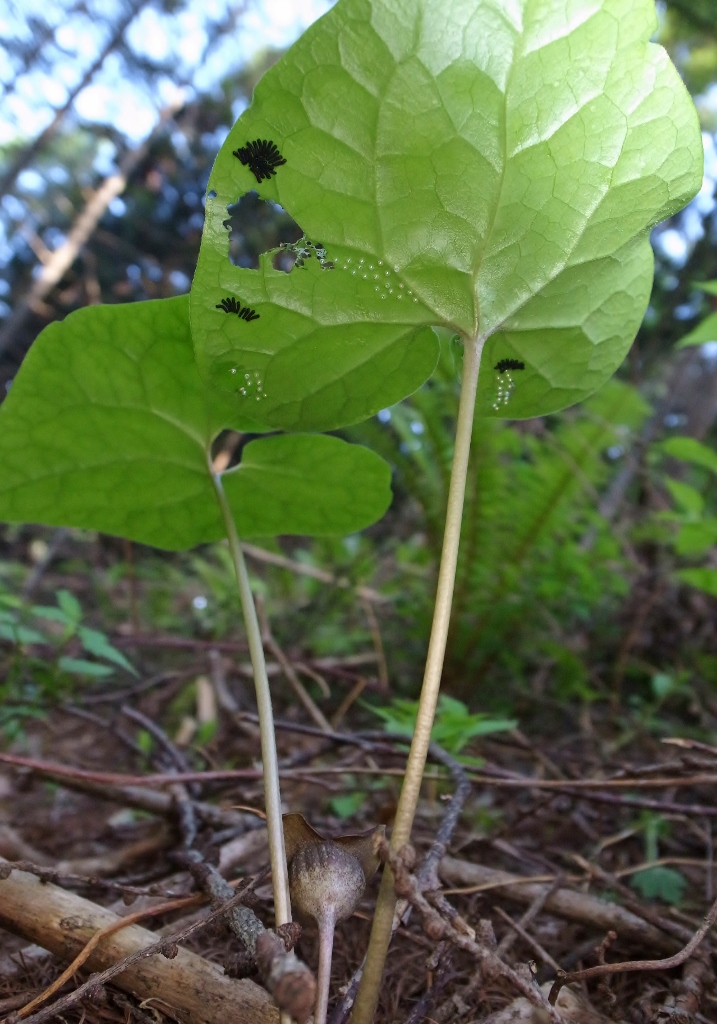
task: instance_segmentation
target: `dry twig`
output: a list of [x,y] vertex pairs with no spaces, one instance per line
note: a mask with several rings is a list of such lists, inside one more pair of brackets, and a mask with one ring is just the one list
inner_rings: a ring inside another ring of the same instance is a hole
[[430,1020],[429,1012],[444,992],[452,975],[450,957],[446,950],[446,944],[441,942],[429,958],[426,965],[429,975],[435,973],[432,984],[427,989],[420,1001],[416,1004],[404,1024],[422,1024],[422,1022]]
[[[20,1018],[27,1018],[32,1010],[46,1001],[69,981],[86,962],[102,940],[125,928],[151,917],[161,915],[186,906],[188,902],[184,897],[160,906],[141,910],[116,921],[95,933],[60,976],[45,989],[19,1010],[16,1016]],[[189,929],[164,940],[164,945],[160,944],[159,952],[171,959],[175,953],[176,942],[184,940],[191,933]],[[231,903],[241,899],[254,884],[255,880],[246,880],[239,892],[233,892]],[[210,918],[205,918],[202,923],[206,923]]]
[[[286,940],[273,931],[265,928],[250,908],[237,903],[227,917],[228,926],[240,940],[259,969],[260,975],[265,986],[272,995],[280,1009],[286,1011],[300,1024],[307,1020],[313,1009],[316,992],[316,982],[310,970],[286,945]],[[230,887],[216,869],[206,862],[197,850],[189,850],[176,857],[191,873],[197,883],[208,896],[213,907],[225,905]]]
[[436,942],[445,939],[467,952],[479,963],[485,980],[500,979],[509,983],[534,1006],[540,1008],[544,1013],[546,1021],[562,1024],[562,1018],[553,1005],[549,1003],[544,994],[534,983],[530,973],[509,966],[498,956],[494,946],[475,937],[475,933],[452,908],[452,920],[448,920],[445,914],[439,913],[419,889],[418,881],[410,872],[413,849],[405,846],[398,854],[394,854],[385,842],[382,847],[382,853],[390,864],[394,876],[396,893],[412,904],[422,917],[424,930],[430,939]]
[[299,678],[294,667],[272,634],[268,620],[263,606],[259,603],[258,610],[260,618],[262,634],[262,641],[266,650],[270,652],[279,664],[286,679],[318,728],[327,734],[332,732],[331,726],[321,710],[310,695]]
[[715,900],[700,927],[682,950],[670,957],[658,960],[640,960],[609,964],[605,963],[568,974],[561,971],[550,992],[550,1000],[553,1005],[558,994],[563,985],[576,981],[582,981],[611,974],[644,971],[668,970],[681,965],[691,957],[717,919],[717,900]]
[[523,940],[543,962],[557,972],[561,970],[560,966],[553,958],[543,947],[543,946],[528,933],[522,923],[516,922],[500,907],[496,905],[495,911],[515,934],[519,935]]

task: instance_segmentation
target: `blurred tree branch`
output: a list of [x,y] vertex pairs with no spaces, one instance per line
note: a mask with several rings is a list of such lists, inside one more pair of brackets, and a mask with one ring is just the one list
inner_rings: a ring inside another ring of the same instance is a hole
[[126,29],[145,5],[148,0],[140,0],[130,5],[130,9],[117,24],[110,37],[95,60],[70,92],[65,103],[57,109],[53,118],[43,131],[28,145],[20,151],[0,179],[0,197],[8,192],[18,176],[45,147],[54,136],[65,116],[72,106],[79,93],[89,84],[101,67],[107,57],[120,43]]
[[27,294],[17,305],[0,333],[0,355],[10,347],[17,333],[33,312],[45,313],[43,300],[71,266],[92,234],[111,201],[125,190],[129,177],[145,157],[151,144],[184,104],[183,98],[162,111],[155,127],[140,145],[127,153],[121,163],[118,173],[108,176],[100,186],[90,196],[63,244],[50,254]]
[[[17,91],[18,80],[32,68],[36,65],[44,66],[43,59],[43,49],[51,41],[58,45],[55,38],[57,26],[42,21],[38,18],[30,16],[27,20],[27,24],[32,34],[32,43],[28,45],[17,41],[6,41],[5,45],[9,56],[18,56],[21,62],[20,67],[15,69],[12,78],[0,84],[0,96],[7,96]],[[64,17],[69,18],[84,9],[84,0],[79,0],[67,12]]]
[[[126,153],[116,173],[108,176],[88,198],[61,245],[53,251],[47,251],[41,260],[41,266],[28,292],[17,302],[11,315],[0,330],[0,355],[10,349],[29,318],[34,313],[52,319],[53,313],[43,301],[70,268],[96,230],[99,222],[111,202],[125,191],[130,177],[146,157],[152,145],[165,129],[166,125],[185,104],[186,89],[191,86],[191,73],[177,83],[177,100],[163,109],[153,129],[139,145]],[[202,66],[212,48],[228,34],[235,30],[239,20],[246,12],[248,0],[241,0],[231,6],[222,19],[214,23],[209,31],[198,65]],[[72,96],[47,129],[22,153],[0,181],[0,191],[25,166],[33,160],[55,131],[72,101]],[[131,8],[116,28],[102,52],[84,77],[83,81],[95,73],[110,51],[119,45],[125,29],[147,3],[147,0],[135,0]],[[81,85],[73,93],[79,92]]]

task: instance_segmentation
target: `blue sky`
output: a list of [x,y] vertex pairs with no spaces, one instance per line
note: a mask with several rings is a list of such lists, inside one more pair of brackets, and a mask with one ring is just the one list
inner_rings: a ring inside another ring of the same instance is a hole
[[[120,55],[110,54],[90,85],[79,94],[74,106],[75,113],[84,121],[110,124],[134,142],[148,134],[157,119],[157,111],[176,96],[177,82],[188,82],[188,99],[193,91],[210,92],[228,73],[235,71],[266,47],[286,47],[332,5],[328,0],[191,0],[176,15],[166,15],[156,6],[147,6],[126,30],[125,40],[136,55],[168,63],[172,74],[161,75],[153,91],[127,75]],[[30,46],[40,21],[54,26],[54,39],[43,48],[46,66],[18,76],[18,62],[5,50],[0,50],[0,82],[11,90],[0,102],[0,145],[21,138],[34,138],[52,118],[54,107],[61,106],[108,39],[111,26],[126,8],[126,0],[87,0],[88,15],[77,11],[75,0],[10,0],[0,8],[0,38],[21,40]],[[232,9],[237,15],[236,28],[221,39],[203,61],[208,26],[224,18]]]

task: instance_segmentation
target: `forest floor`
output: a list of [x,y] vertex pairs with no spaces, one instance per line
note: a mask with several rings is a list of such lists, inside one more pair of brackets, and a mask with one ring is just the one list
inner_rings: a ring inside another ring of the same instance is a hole
[[[462,766],[435,749],[430,759],[414,833],[416,868],[403,882],[412,893],[413,912],[399,925],[391,946],[377,1020],[382,1024],[511,1024],[515,1022],[717,1022],[716,941],[708,935],[700,945],[680,955],[715,902],[714,822],[717,748],[691,740],[619,735],[609,713],[576,713],[574,730],[558,735],[518,729],[470,741]],[[190,929],[182,945],[234,976],[263,979],[222,915],[210,917],[208,873],[187,869],[189,855],[231,880],[251,880],[243,901],[269,929],[272,915],[256,717],[247,708],[247,657],[243,644],[157,634],[110,636],[133,656],[141,651],[142,681],[110,687],[93,684],[54,706],[44,719],[26,721],[22,741],[7,745],[0,766],[0,856],[18,865],[0,884],[0,1018],[124,1024],[190,1020],[160,986],[156,998],[135,985],[131,971],[100,984],[106,964],[93,953],[45,1000],[23,1009],[59,977],[85,941],[65,894],[76,894],[165,938]],[[330,727],[317,725],[297,702],[280,704],[277,728],[284,803],[328,837],[391,823],[405,758],[405,740],[365,728],[365,715],[347,700]],[[329,1020],[344,1024],[351,1006],[346,992],[366,947],[378,883],[375,877],[355,915],[337,927]],[[301,674],[331,677],[354,699],[375,670],[370,650],[361,669],[350,658],[301,661]],[[317,928],[307,923],[296,943],[296,954],[314,970],[317,962]],[[451,828],[457,816],[435,879],[421,878],[421,860]],[[552,1010],[544,999],[561,971],[570,975]],[[649,964],[611,972],[609,964],[667,959],[674,966],[655,969]],[[153,958],[158,975],[172,964],[170,948]],[[2,891],[15,880],[18,894],[7,900]],[[30,879],[31,905],[19,890]],[[289,651],[289,669],[301,658]],[[604,965],[583,979],[579,972]]]

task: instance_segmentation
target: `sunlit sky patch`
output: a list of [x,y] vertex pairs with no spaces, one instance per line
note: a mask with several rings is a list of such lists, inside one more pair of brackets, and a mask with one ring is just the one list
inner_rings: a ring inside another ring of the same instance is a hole
[[663,226],[659,226],[652,232],[652,241],[655,251],[673,268],[680,269],[686,264],[695,245],[705,234],[704,218],[713,212],[717,204],[714,197],[717,184],[717,153],[714,136],[704,131],[702,137],[705,160],[704,174],[701,188],[698,194],[678,216]]
[[[134,143],[145,137],[156,122],[159,109],[174,100],[179,85],[189,99],[193,92],[212,92],[226,75],[236,71],[262,49],[288,47],[310,24],[330,8],[332,0],[251,0],[244,11],[241,0],[190,0],[183,9],[171,16],[148,4],[126,29],[124,40],[135,54],[166,65],[167,74],[152,91],[134,75],[128,75],[120,55],[112,53],[90,83],[77,97],[73,109],[82,120],[113,126]],[[61,106],[106,44],[110,30],[127,6],[119,0],[89,0],[87,15],[77,12],[75,0],[17,0],[0,9],[0,37],[32,42],[32,18],[55,27],[55,39],[44,48],[48,66],[18,75],[11,55],[0,49],[0,82],[11,90],[0,106],[0,144],[36,136],[52,119],[55,108]],[[234,12],[234,26],[208,47],[211,25],[228,18]]]

